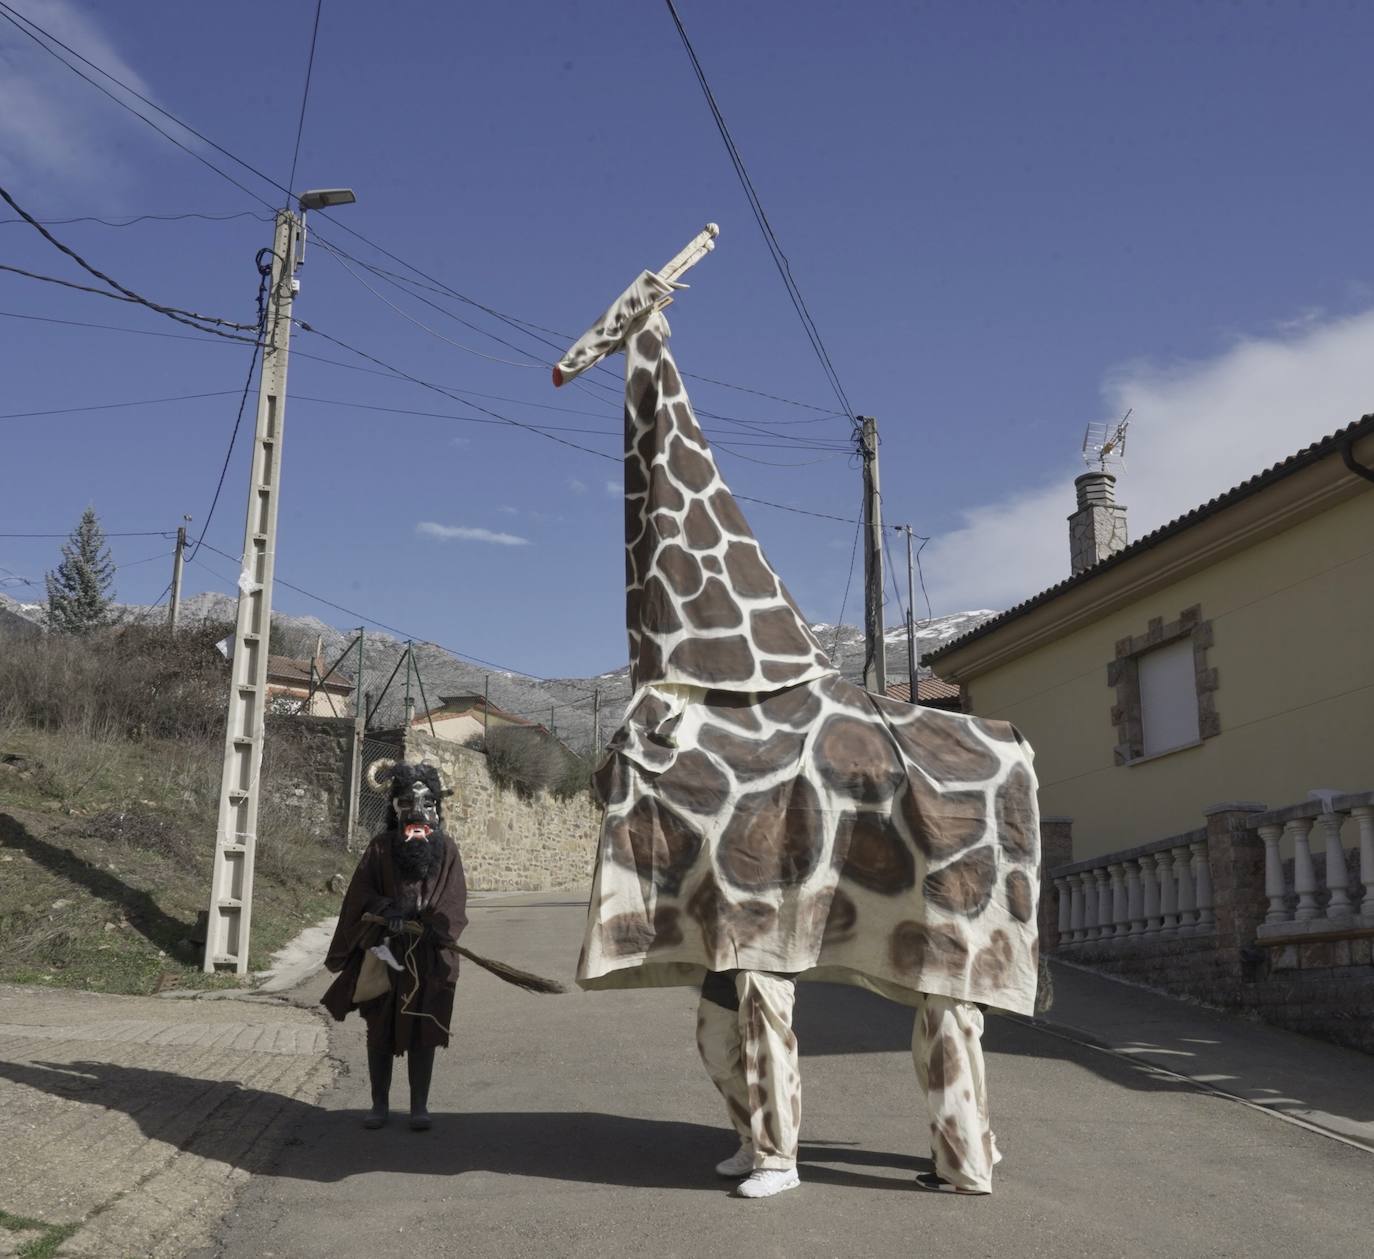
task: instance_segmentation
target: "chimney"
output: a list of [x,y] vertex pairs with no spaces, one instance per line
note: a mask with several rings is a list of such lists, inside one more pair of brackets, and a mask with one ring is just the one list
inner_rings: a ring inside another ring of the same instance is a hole
[[1075,479],[1078,508],[1069,518],[1072,574],[1076,575],[1092,567],[1125,548],[1127,544],[1126,508],[1114,502],[1115,476],[1102,471],[1092,471]]

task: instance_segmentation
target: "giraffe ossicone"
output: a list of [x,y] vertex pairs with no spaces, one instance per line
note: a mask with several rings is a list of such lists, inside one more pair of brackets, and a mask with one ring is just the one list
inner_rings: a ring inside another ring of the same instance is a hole
[[626,606],[633,696],[595,776],[605,812],[577,982],[590,989],[700,983],[704,970],[762,970],[855,984],[911,1004],[924,992],[1032,1013],[1037,980],[1038,816],[1031,748],[1009,724],[918,707],[869,694],[840,677],[765,555],[716,465],[668,347],[669,329],[662,310],[675,288],[646,270],[570,349],[554,372],[569,381],[614,352],[626,354],[625,446]]

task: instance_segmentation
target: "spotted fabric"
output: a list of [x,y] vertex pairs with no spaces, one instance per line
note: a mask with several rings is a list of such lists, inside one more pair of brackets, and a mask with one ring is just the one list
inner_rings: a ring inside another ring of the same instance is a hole
[[937,1174],[959,1188],[990,1193],[992,1169],[1002,1158],[990,1125],[981,1039],[984,1025],[983,1015],[975,1004],[927,995],[918,1003],[913,1030],[912,1052],[919,1084],[927,1099],[932,1157]]
[[578,980],[585,989],[700,983],[704,970],[752,970],[855,983],[910,1004],[924,991],[1030,1013],[1036,987],[1036,904],[1039,882],[1038,819],[1031,749],[1012,726],[874,697],[839,677],[765,556],[716,466],[668,347],[668,326],[660,310],[671,287],[646,271],[572,349],[557,370],[566,380],[616,350],[626,355],[625,462],[627,628],[634,692],[595,778],[605,812]]
[[791,1026],[796,986],[789,977],[742,971],[729,979],[733,1001],[723,1002],[705,986],[698,1009],[697,1044],[705,1069],[725,1101],[728,1117],[741,1142],[754,1150],[754,1168],[789,1169],[796,1167],[801,1111],[801,1098],[797,1040]]

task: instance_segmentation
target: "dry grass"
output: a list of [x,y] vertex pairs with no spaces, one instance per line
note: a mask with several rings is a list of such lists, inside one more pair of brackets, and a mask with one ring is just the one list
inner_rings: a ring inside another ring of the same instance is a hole
[[[213,646],[219,627],[171,640],[164,632],[132,627],[78,639],[49,636],[3,646],[0,667],[0,978],[141,993],[172,985],[204,983],[192,934],[208,899],[223,749],[227,673]],[[270,732],[263,763],[251,966],[256,969],[289,937],[338,906],[324,889],[328,875],[349,870],[349,858],[324,836],[301,742]]]

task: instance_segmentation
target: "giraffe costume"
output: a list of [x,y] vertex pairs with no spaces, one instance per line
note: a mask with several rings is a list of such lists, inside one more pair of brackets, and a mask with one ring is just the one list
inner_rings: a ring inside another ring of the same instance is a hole
[[[577,980],[584,989],[700,984],[707,973],[737,972],[738,1016],[728,998],[702,1001],[698,1040],[737,1130],[765,1165],[785,1166],[799,1111],[790,1028],[790,977],[852,983],[927,1012],[976,1002],[1030,1015],[1037,985],[1038,818],[1031,748],[1010,724],[918,707],[870,694],[840,677],[767,560],[717,468],[670,353],[664,307],[676,286],[646,270],[559,362],[553,378],[562,385],[617,350],[626,355],[625,452],[626,585],[632,697],[594,778],[605,812]],[[978,1187],[993,1158],[984,1121],[951,1126],[946,1158],[932,1132],[939,1173],[962,1187]],[[919,1072],[929,1076],[932,1053],[944,1057],[940,1035],[931,1043],[918,1016],[914,1044]],[[785,977],[787,1011],[768,1001],[770,984],[750,976]],[[741,1098],[750,1094],[764,1105],[752,1116]]]

